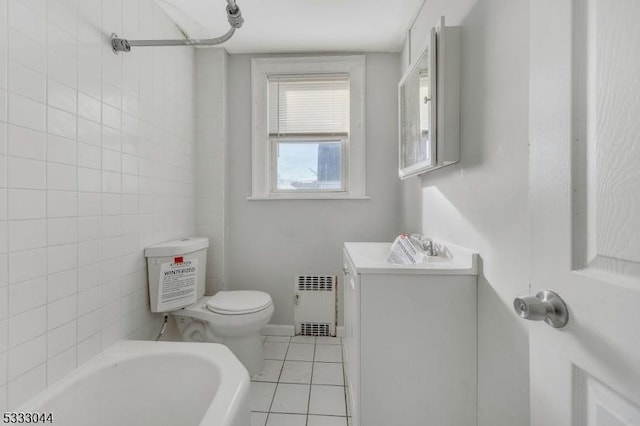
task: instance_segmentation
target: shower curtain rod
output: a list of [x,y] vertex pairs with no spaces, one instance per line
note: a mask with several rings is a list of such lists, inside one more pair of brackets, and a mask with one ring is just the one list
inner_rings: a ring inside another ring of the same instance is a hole
[[232,37],[236,29],[241,27],[244,21],[240,9],[234,0],[227,0],[227,4],[226,9],[228,21],[231,27],[225,34],[217,38],[205,39],[176,39],[154,40],[131,40],[120,38],[114,32],[111,36],[111,43],[112,49],[115,54],[119,52],[129,52],[132,46],[214,46],[225,42]]

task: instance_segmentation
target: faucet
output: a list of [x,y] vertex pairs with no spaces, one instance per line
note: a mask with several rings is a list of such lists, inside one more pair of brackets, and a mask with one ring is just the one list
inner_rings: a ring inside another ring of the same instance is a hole
[[419,248],[427,254],[427,256],[433,257],[438,256],[438,250],[434,242],[430,239],[425,239],[423,235],[418,233],[409,235],[410,240],[416,244]]
[[438,250],[436,246],[431,239],[426,239],[423,244],[424,250],[428,256],[433,257],[438,256]]

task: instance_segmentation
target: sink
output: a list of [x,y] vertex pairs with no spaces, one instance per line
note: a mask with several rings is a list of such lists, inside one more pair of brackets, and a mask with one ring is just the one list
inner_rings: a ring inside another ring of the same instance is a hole
[[358,265],[358,271],[372,273],[396,273],[419,274],[459,274],[464,273],[477,274],[477,254],[466,248],[434,240],[434,242],[439,249],[439,255],[434,257],[428,257],[425,262],[416,264],[390,264],[385,261],[391,246],[392,242],[346,242],[345,247],[354,264]]
[[426,258],[424,263],[435,263],[448,262],[452,262],[450,261],[452,260],[445,256],[437,255],[439,256],[429,256]]

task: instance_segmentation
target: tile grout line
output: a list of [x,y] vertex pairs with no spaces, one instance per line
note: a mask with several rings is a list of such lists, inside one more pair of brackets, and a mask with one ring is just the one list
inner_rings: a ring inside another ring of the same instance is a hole
[[348,393],[345,363],[344,355],[344,351],[343,340],[341,340],[341,345],[340,345],[342,361],[342,365],[343,381],[344,388],[345,410],[345,418],[347,426],[350,426],[349,413],[348,406],[349,408]]
[[4,107],[6,116],[4,117],[5,123],[3,152],[4,160],[4,169],[0,172],[4,175],[0,177],[5,183],[4,190],[5,188],[4,200],[6,208],[6,215],[5,220],[7,244],[6,251],[6,303],[7,315],[0,323],[5,322],[4,329],[6,344],[6,350],[2,353],[5,355],[5,359],[0,368],[6,370],[4,381],[0,386],[5,388],[4,397],[0,402],[5,407],[9,407],[9,334],[9,314],[8,314],[10,299],[9,293],[11,277],[10,253],[8,241],[10,212],[9,214],[9,176],[8,172],[9,152],[9,129],[10,125],[9,114],[9,84],[10,74],[9,70],[10,60],[9,33],[9,15],[10,11],[9,2],[6,2],[4,6],[4,12],[6,16],[6,28],[3,30],[7,40],[5,52],[6,58],[6,63],[4,64],[5,80],[4,85],[6,86],[4,104],[0,108]]
[[309,394],[307,404],[307,410],[305,422],[305,426],[307,426],[309,421],[309,415],[311,396],[312,387],[313,379],[313,374],[315,363],[315,356],[317,345],[317,336],[314,342],[314,348],[313,352],[311,370],[311,374],[309,382]]
[[[280,372],[279,373],[276,382],[276,386],[279,382],[280,384],[280,381],[284,367],[285,360],[284,359],[280,368]],[[289,341],[286,353],[285,354],[285,359],[288,352],[289,346],[291,342],[291,339],[289,339]],[[275,395],[275,390],[274,392],[274,397]]]
[[285,352],[283,362],[280,373],[278,377],[278,381],[276,382],[276,386],[274,390],[268,410],[266,419],[265,420],[265,426],[268,422],[269,417],[271,413],[272,406],[275,399],[275,396],[277,392],[280,379],[280,374],[281,376],[284,367],[284,363],[286,359],[290,346],[291,342],[291,338],[289,338],[289,343],[287,343],[287,349]]
[[45,133],[44,137],[45,143],[44,152],[45,174],[45,188],[44,192],[45,200],[45,207],[44,218],[46,255],[45,296],[46,305],[45,306],[45,334],[44,379],[45,388],[50,386],[49,379],[49,352],[50,348],[49,335],[49,318],[50,304],[48,303],[49,261],[49,231],[50,227],[49,216],[49,198],[48,194],[50,184],[49,179],[48,147],[49,143],[49,102],[50,76],[49,72],[50,63],[49,56],[50,52],[49,27],[49,3],[45,7],[45,43],[44,41],[46,55],[45,62],[45,104]]

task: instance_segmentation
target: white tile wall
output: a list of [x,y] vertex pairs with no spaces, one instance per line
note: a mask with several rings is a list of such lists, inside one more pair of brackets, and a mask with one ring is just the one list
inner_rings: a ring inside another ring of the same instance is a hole
[[188,48],[137,49],[126,55],[112,55],[107,37],[113,32],[129,37],[181,37],[179,32],[152,0],[54,0],[44,1],[0,0],[0,412],[19,404],[123,337],[148,338],[155,332],[156,318],[149,312],[143,248],[149,244],[194,234],[196,229],[195,149],[195,52]]

